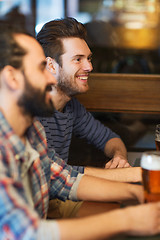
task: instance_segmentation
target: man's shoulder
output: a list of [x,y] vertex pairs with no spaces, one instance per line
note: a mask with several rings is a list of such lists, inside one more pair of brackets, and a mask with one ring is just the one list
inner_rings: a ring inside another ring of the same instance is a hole
[[40,139],[42,141],[46,140],[46,136],[44,127],[40,121],[38,120],[40,119],[35,118],[32,125],[29,130],[29,136],[31,136],[31,138],[35,138],[36,135],[36,140],[38,137],[38,141]]

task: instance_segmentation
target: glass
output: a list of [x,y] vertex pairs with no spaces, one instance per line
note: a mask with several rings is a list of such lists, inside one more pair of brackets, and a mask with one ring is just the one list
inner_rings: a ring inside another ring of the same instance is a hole
[[159,151],[160,151],[160,124],[157,124],[156,127],[155,134],[155,138],[156,150]]
[[150,151],[148,152],[144,152],[142,155],[140,165],[142,169],[142,175],[144,190],[144,194],[145,202],[153,202],[160,201],[160,152],[158,151]]

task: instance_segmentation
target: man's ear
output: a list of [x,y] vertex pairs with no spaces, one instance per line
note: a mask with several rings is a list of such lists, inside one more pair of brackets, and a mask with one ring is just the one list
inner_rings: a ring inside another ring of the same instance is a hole
[[50,57],[48,57],[46,58],[47,64],[46,68],[47,66],[47,69],[51,72],[49,73],[56,74],[56,61]]
[[5,87],[11,88],[9,89],[16,90],[18,87],[19,89],[19,83],[20,83],[19,79],[23,76],[20,75],[22,74],[20,70],[18,70],[13,67],[9,65],[8,65],[4,67],[2,75],[3,83],[1,83],[7,86]]

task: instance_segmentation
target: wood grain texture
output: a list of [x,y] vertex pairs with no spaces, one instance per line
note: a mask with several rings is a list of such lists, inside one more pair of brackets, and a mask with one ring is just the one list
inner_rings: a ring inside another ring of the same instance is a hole
[[88,92],[84,94],[78,95],[77,97],[82,104],[90,111],[107,112],[112,112],[135,113],[160,114],[160,75],[155,75],[117,74],[94,73],[90,74],[89,83],[90,88]]

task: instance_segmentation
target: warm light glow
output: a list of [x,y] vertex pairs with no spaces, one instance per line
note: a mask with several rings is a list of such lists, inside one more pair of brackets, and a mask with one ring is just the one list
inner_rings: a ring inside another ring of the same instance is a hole
[[140,29],[144,27],[144,24],[141,22],[127,22],[126,24],[125,22],[125,26],[124,24],[125,28],[132,29]]

